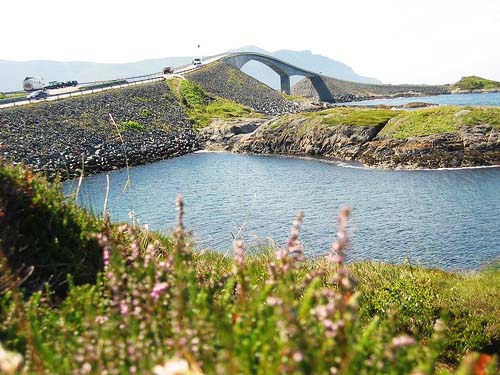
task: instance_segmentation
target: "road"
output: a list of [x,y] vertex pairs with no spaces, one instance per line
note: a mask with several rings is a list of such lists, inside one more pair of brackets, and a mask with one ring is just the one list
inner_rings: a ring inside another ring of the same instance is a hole
[[[182,75],[198,69],[204,66],[220,59],[228,54],[221,54],[204,59],[203,65],[188,65],[174,69],[174,73],[169,75],[164,75],[158,74],[155,78],[143,79],[138,79],[137,81],[126,83],[122,83],[106,87],[96,88],[91,88],[86,89],[85,86],[68,87],[68,88],[46,90],[49,96],[45,99],[29,99],[21,100],[10,103],[0,104],[0,109],[3,108],[22,106],[24,105],[46,101],[54,101],[64,98],[80,96],[94,93],[118,88],[125,87],[159,81],[177,76],[182,78]],[[129,80],[141,77],[134,77],[123,80]],[[103,81],[104,84],[107,81]]]
[[123,83],[106,87],[96,88],[92,89],[92,88],[87,89],[83,86],[70,87],[58,89],[52,89],[46,90],[49,96],[45,99],[30,99],[20,100],[12,103],[0,104],[0,108],[4,108],[21,106],[33,103],[37,103],[45,101],[55,101],[64,98],[80,96],[94,93],[113,89],[137,85],[153,82],[160,81],[177,76],[178,77],[182,77],[182,75],[200,68],[204,65],[212,62],[218,60],[220,56],[212,57],[205,60],[203,65],[187,65],[174,70],[174,73],[169,75],[160,75],[155,78],[145,79],[127,83]]

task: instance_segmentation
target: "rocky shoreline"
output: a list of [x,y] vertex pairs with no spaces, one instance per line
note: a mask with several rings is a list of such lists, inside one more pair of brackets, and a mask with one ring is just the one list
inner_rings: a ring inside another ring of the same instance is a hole
[[[52,178],[59,174],[64,179],[122,168],[127,165],[138,165],[192,152],[199,148],[198,141],[193,129],[182,108],[165,83],[161,82],[57,101],[34,104],[17,108],[9,108],[0,111],[0,157],[15,164],[21,162],[36,172],[41,172]],[[112,114],[116,127],[110,119]]]
[[248,123],[242,122],[216,122],[201,132],[200,143],[205,149],[213,151],[227,151],[239,153],[323,157],[359,162],[366,166],[387,169],[427,169],[456,168],[500,165],[500,130],[486,125],[480,125],[461,128],[457,133],[447,133],[425,136],[411,137],[407,139],[397,139],[380,133],[385,125],[367,126],[357,126],[341,125],[332,127],[317,125],[305,130],[311,120],[306,117],[294,116],[287,118],[258,119]]

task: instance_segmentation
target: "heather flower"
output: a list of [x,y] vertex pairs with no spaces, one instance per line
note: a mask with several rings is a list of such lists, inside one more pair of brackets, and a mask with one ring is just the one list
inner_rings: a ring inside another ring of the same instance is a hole
[[233,243],[233,251],[235,262],[240,266],[244,264],[244,251],[245,249],[243,240],[234,240]]
[[406,335],[399,335],[401,336],[394,337],[392,341],[392,347],[396,349],[410,346],[415,345],[416,341],[413,337]]
[[304,260],[303,246],[302,245],[298,238],[304,215],[302,210],[300,210],[297,215],[293,222],[290,232],[290,236],[288,240],[286,245],[287,255],[293,256],[300,261]]
[[167,282],[160,282],[162,283],[157,283],[153,286],[153,290],[152,290],[150,295],[156,302],[160,297],[167,289],[169,285]]
[[14,374],[21,364],[23,359],[20,353],[12,352],[4,349],[0,343],[0,373],[5,374]]
[[97,240],[99,245],[102,249],[103,253],[102,258],[103,256],[103,264],[106,269],[109,265],[111,253],[111,247],[109,239],[106,235],[100,233],[94,236]]
[[156,365],[153,370],[155,375],[204,375],[200,371],[192,370],[187,360],[175,357],[165,362],[163,365]]
[[121,302],[120,300],[120,313],[125,316],[126,315],[128,314],[129,310],[129,309],[128,305],[126,301],[122,300]]
[[347,220],[350,212],[349,208],[342,209],[338,218],[338,222],[337,241],[332,244],[331,253],[327,257],[328,260],[334,263],[339,264],[343,264],[345,260],[345,254],[344,249],[348,246],[349,242],[346,228],[347,224]]

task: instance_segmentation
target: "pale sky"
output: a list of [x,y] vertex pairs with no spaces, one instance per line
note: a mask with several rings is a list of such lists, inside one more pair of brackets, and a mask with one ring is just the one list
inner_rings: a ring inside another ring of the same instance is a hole
[[128,62],[160,57],[196,55],[198,43],[202,55],[210,55],[251,44],[272,51],[282,49],[309,50],[347,64],[358,74],[374,77],[386,83],[443,83],[456,82],[462,76],[475,74],[500,81],[500,0],[423,0],[415,1],[393,0],[319,0],[297,1],[248,0],[244,2],[232,0],[180,0],[176,1],[130,0],[21,0],[3,0],[0,6],[0,60],[28,60],[43,59],[63,61]]

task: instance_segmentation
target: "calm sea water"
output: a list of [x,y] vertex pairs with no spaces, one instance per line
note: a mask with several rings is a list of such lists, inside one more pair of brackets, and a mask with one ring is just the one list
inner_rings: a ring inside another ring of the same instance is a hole
[[500,93],[485,93],[481,94],[455,94],[431,96],[416,97],[385,99],[380,99],[338,104],[345,105],[400,105],[412,102],[421,102],[432,103],[442,105],[456,105],[479,106],[500,106]]
[[[328,252],[335,233],[336,217],[341,207],[349,206],[353,209],[350,224],[352,243],[348,261],[368,260],[401,263],[408,258],[412,263],[447,269],[474,269],[500,256],[500,168],[450,170],[386,171],[339,165],[331,162],[290,158],[242,155],[223,153],[198,153],[130,169],[131,191],[123,194],[127,174],[125,170],[109,173],[110,181],[109,205],[112,221],[128,221],[131,210],[141,225],[147,225],[152,229],[168,233],[175,225],[175,197],[181,192],[185,199],[187,228],[193,231],[199,248],[211,248],[229,252],[232,236],[241,234],[249,245],[266,244],[271,236],[278,244],[283,244],[288,236],[290,225],[297,211],[303,208],[305,215],[301,236],[308,256],[322,255]],[[102,212],[106,188],[106,175],[102,174],[85,178],[78,201],[97,213]],[[67,181],[62,188],[67,194],[75,187],[76,181]]]

